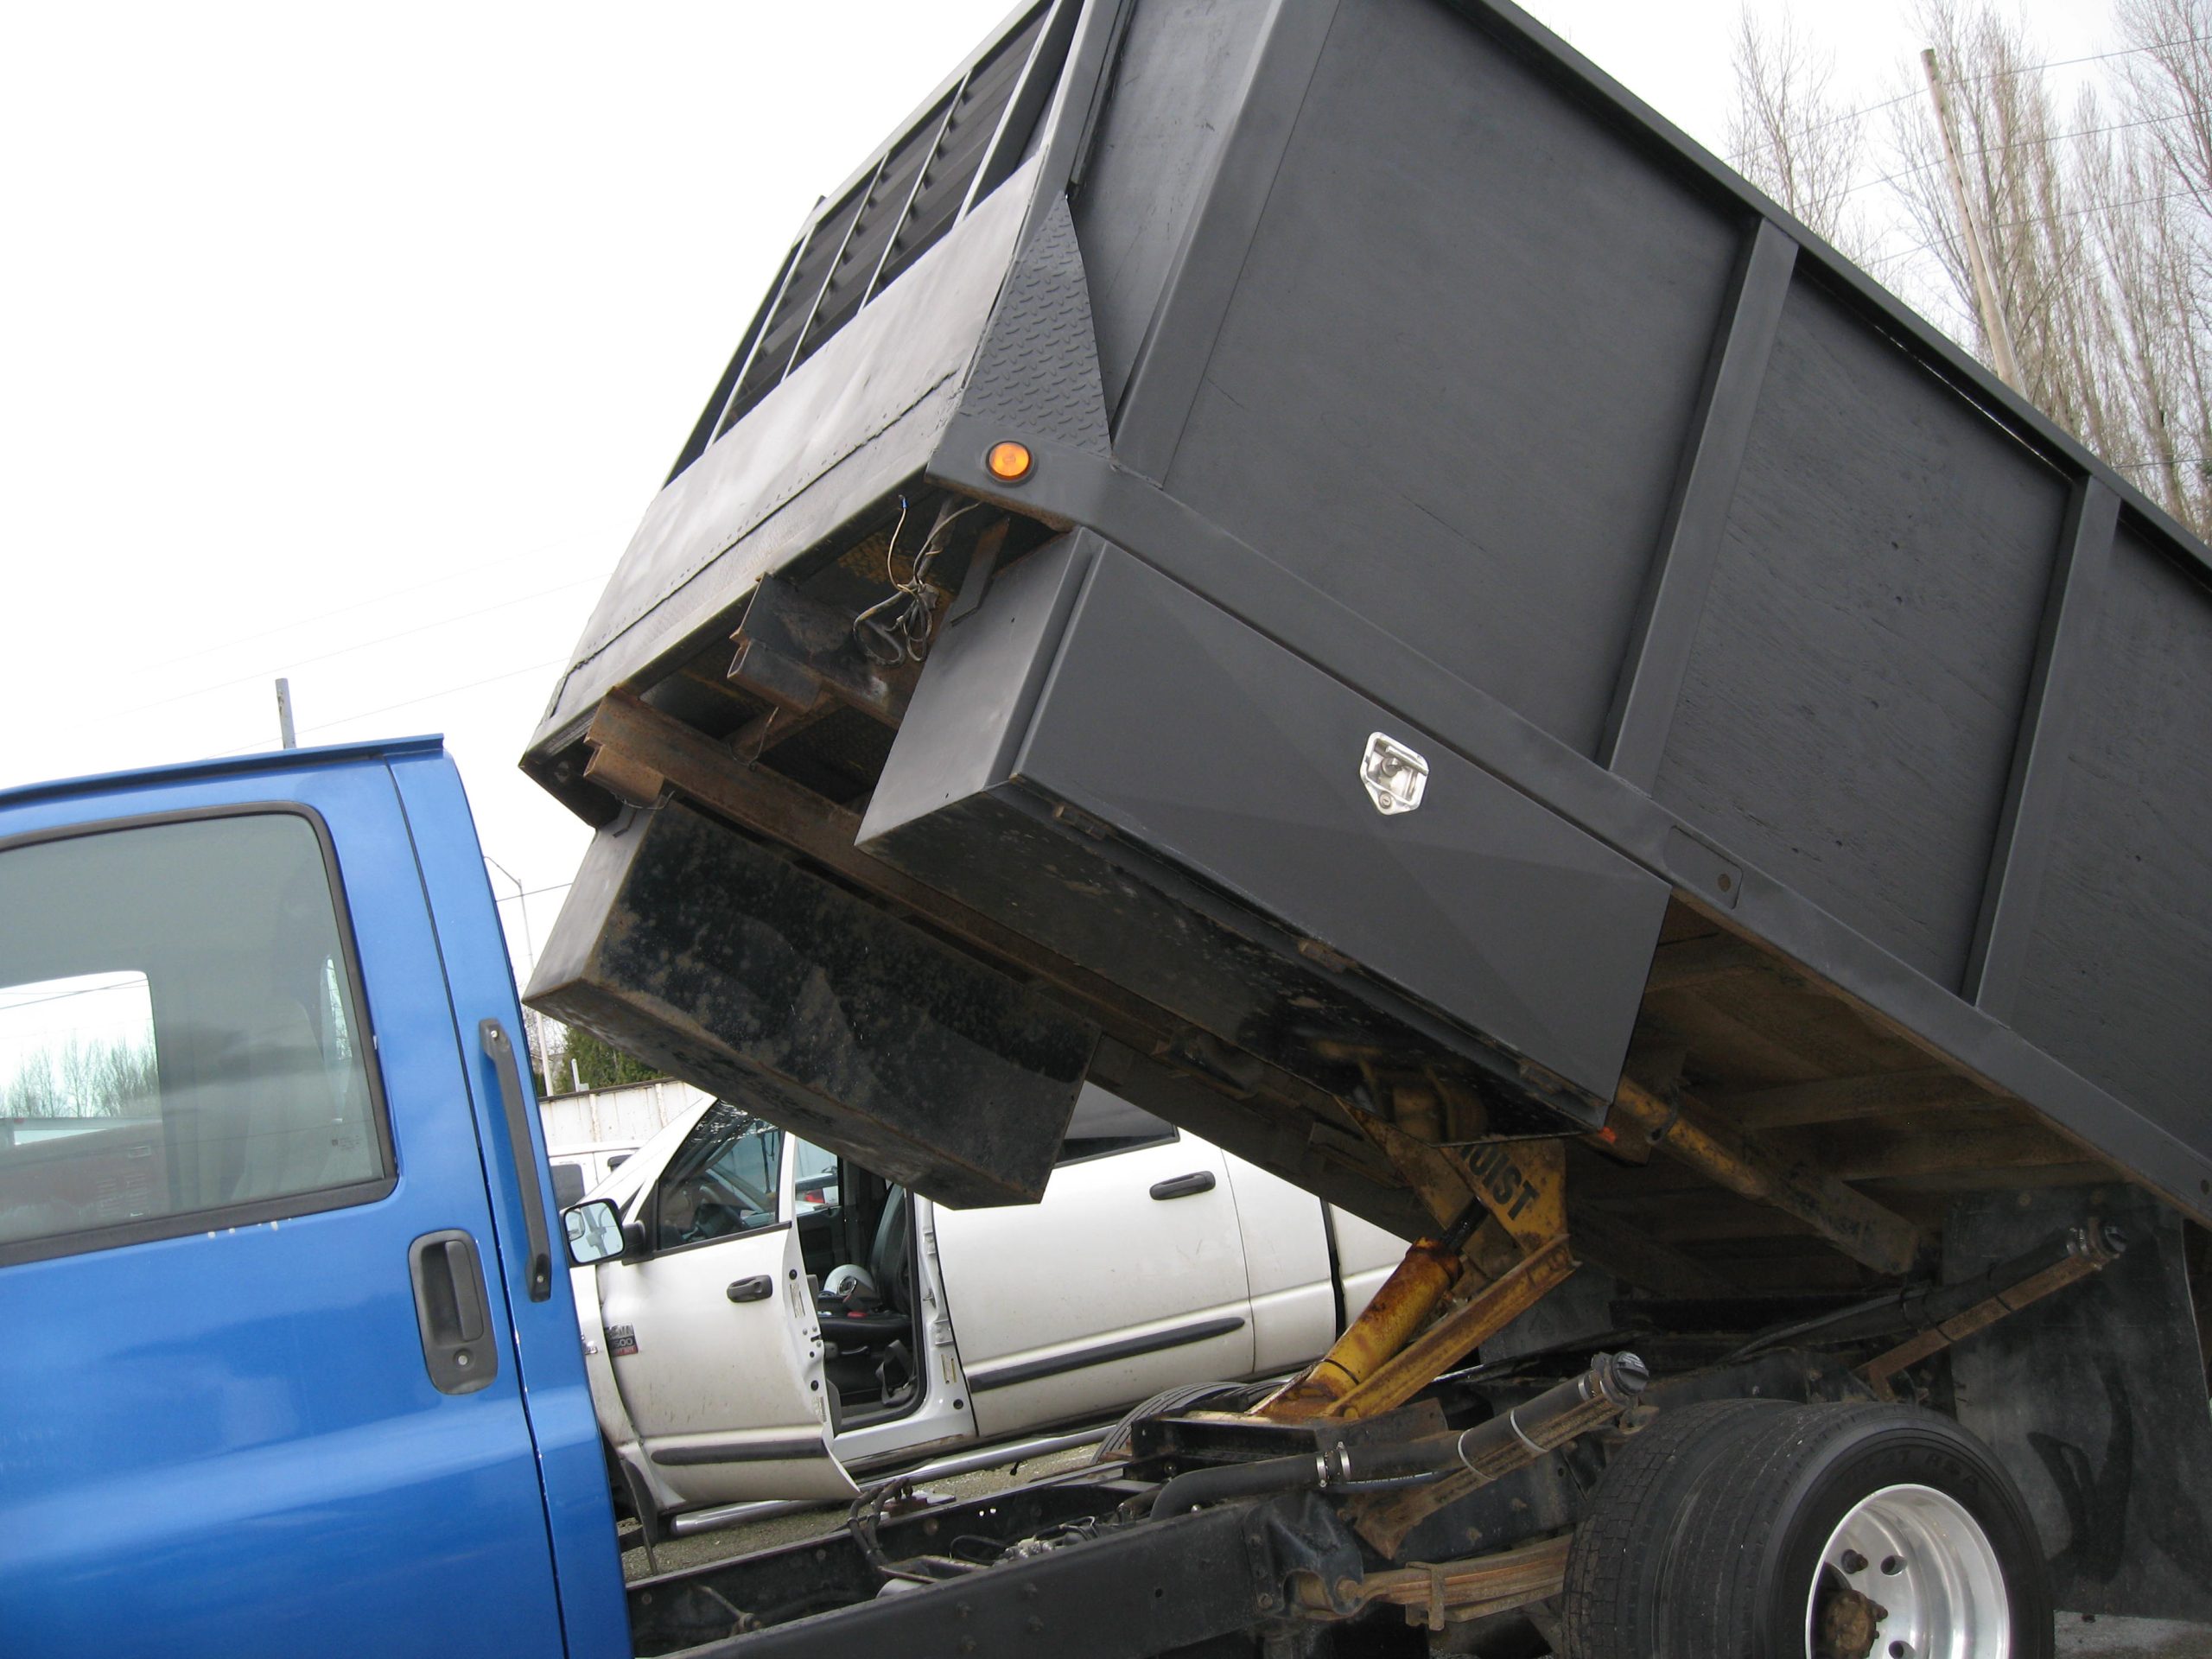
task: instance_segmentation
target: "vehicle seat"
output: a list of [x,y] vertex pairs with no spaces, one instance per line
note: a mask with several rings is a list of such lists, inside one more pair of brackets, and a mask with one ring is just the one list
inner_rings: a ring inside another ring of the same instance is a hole
[[833,1270],[825,1281],[836,1281],[842,1274],[855,1282],[847,1296],[823,1295],[817,1300],[824,1337],[845,1348],[875,1348],[907,1335],[911,1309],[911,1230],[907,1193],[903,1187],[893,1189],[881,1213],[867,1266],[847,1264]]

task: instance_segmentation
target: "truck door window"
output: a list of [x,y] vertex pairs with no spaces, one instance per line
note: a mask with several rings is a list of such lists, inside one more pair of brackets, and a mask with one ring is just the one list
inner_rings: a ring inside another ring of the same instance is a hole
[[778,1192],[782,1152],[782,1130],[720,1102],[702,1116],[662,1175],[653,1194],[655,1248],[664,1250],[730,1236],[773,1224],[779,1221]]
[[1065,1140],[1056,1161],[1061,1165],[1177,1140],[1176,1128],[1105,1090],[1086,1083],[1072,1112]]
[[367,1200],[391,1189],[389,1140],[358,1033],[366,1029],[318,825],[300,812],[270,810],[76,834],[0,850],[0,1262],[64,1254],[194,1230],[217,1221],[238,1225]]

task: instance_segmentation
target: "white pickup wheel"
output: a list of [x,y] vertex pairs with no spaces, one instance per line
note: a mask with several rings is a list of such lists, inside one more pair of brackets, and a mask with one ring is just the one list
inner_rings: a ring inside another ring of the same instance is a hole
[[2050,1659],[2054,1632],[2046,1568],[2033,1524],[2011,1478],[1979,1441],[1946,1417],[1916,1408],[1882,1404],[1789,1406],[1733,1401],[1666,1412],[1618,1457],[1596,1491],[1569,1557],[1563,1613],[1567,1659],[1621,1659],[1752,1653],[1819,1659]]

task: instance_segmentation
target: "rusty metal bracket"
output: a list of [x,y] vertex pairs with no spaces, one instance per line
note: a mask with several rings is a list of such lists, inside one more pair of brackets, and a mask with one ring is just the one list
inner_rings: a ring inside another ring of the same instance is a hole
[[667,780],[655,767],[615,747],[594,747],[583,774],[587,780],[597,785],[624,804],[643,810],[656,806],[667,789]]
[[1318,1414],[1325,1417],[1358,1417],[1374,1414],[1404,1403],[1478,1344],[1497,1332],[1570,1276],[1577,1265],[1562,1235],[1444,1312],[1395,1353]]
[[885,671],[871,662],[853,640],[851,617],[807,596],[783,579],[772,577],[760,582],[733,639],[736,647],[727,677],[794,715],[813,715],[826,703],[855,708],[893,727],[902,716],[912,688],[912,672]]
[[1261,1404],[1254,1414],[1281,1421],[1366,1416],[1403,1403],[1461,1357],[1557,1287],[1576,1267],[1566,1243],[1565,1151],[1560,1141],[1488,1142],[1467,1154],[1437,1147],[1368,1111],[1346,1105],[1351,1119],[1436,1214],[1455,1217],[1440,1239],[1417,1240],[1376,1297],[1323,1357]]
[[1895,1398],[1893,1380],[1898,1373],[2046,1296],[2101,1271],[2122,1254],[2126,1247],[2123,1237],[2094,1217],[2069,1234],[2063,1258],[2009,1285],[1866,1362],[1856,1373],[1880,1400]]
[[1662,1151],[1726,1188],[1796,1217],[1852,1258],[1885,1274],[1901,1275],[1911,1270],[1920,1253],[1922,1239],[1911,1223],[1825,1171],[1790,1160],[1685,1095],[1670,1101],[1624,1076],[1619,1086],[1608,1128],[1638,1132]]
[[1336,1602],[1311,1574],[1295,1575],[1291,1582],[1292,1599],[1300,1611],[1310,1617],[1340,1618],[1378,1602],[1402,1606],[1408,1623],[1440,1632],[1448,1624],[1506,1611],[1557,1595],[1562,1588],[1572,1534],[1527,1544],[1493,1555],[1436,1563],[1416,1563],[1336,1585]]
[[1358,1496],[1349,1505],[1345,1516],[1363,1540],[1387,1557],[1395,1558],[1408,1536],[1429,1517],[1489,1484],[1527,1465],[1586,1433],[1618,1423],[1632,1431],[1637,1415],[1652,1410],[1637,1403],[1649,1376],[1640,1360],[1630,1354],[1599,1356],[1590,1370],[1461,1433],[1457,1447],[1459,1466],[1436,1481],[1394,1492]]

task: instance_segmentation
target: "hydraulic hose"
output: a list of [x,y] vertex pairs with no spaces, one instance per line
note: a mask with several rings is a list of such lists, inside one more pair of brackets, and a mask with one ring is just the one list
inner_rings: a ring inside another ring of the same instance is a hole
[[1160,1519],[1230,1499],[1255,1497],[1306,1489],[1372,1491],[1465,1474],[1487,1481],[1523,1465],[1630,1408],[1649,1383],[1649,1370],[1634,1354],[1600,1355],[1586,1372],[1465,1431],[1374,1446],[1338,1445],[1328,1450],[1204,1467],[1175,1476],[1159,1489],[1149,1514]]
[[1178,1474],[1160,1487],[1149,1512],[1154,1518],[1163,1518],[1230,1499],[1265,1496],[1322,1485],[1327,1470],[1317,1455],[1301,1453],[1271,1459],[1208,1466]]

